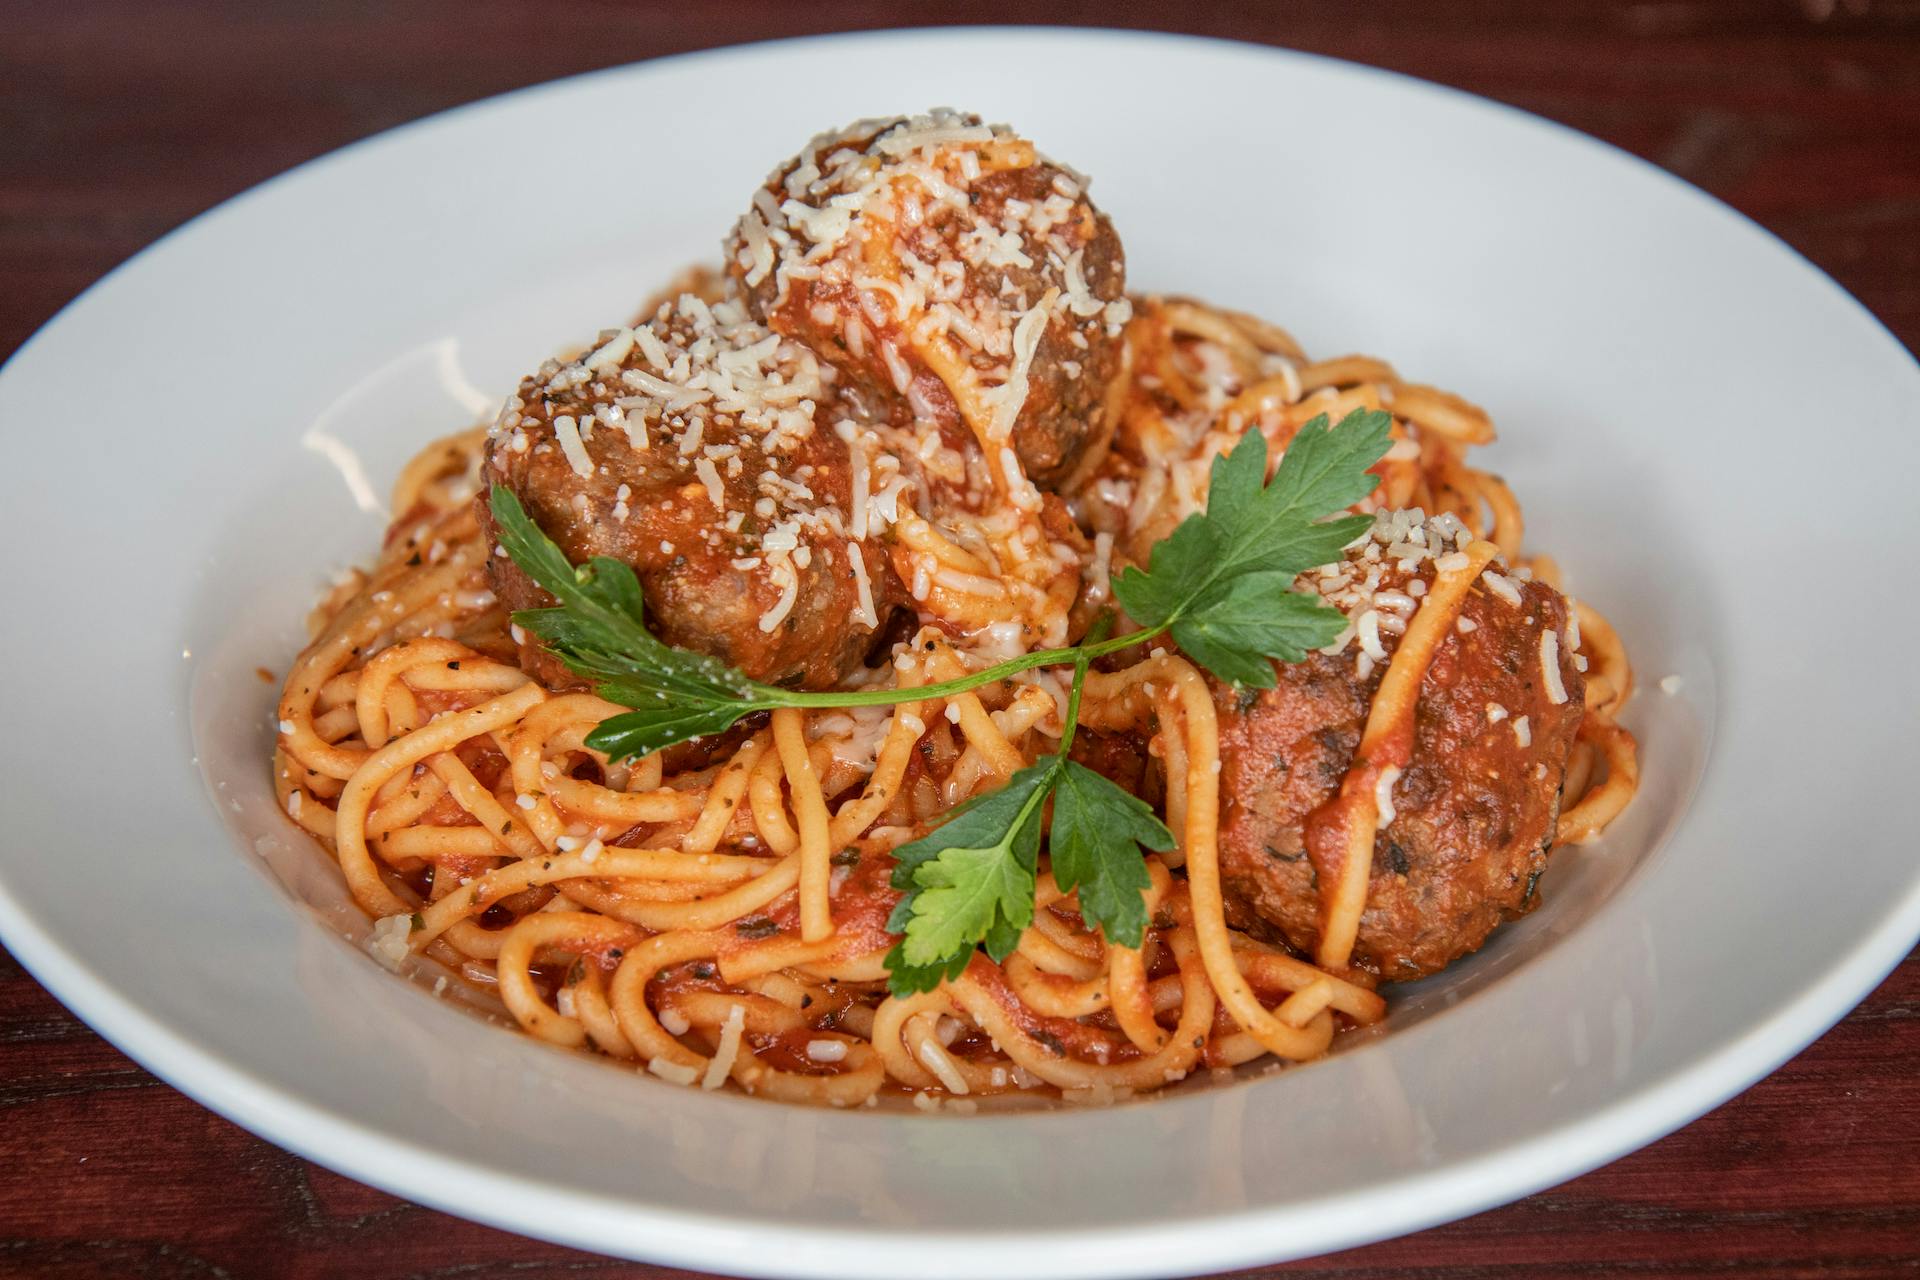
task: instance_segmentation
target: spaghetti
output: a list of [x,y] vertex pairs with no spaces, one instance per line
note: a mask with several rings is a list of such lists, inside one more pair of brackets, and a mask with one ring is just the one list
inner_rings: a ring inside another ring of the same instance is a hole
[[[434,442],[400,473],[384,550],[322,601],[280,697],[274,787],[289,817],[331,851],[354,898],[375,920],[371,949],[390,966],[432,961],[541,1041],[618,1060],[672,1083],[838,1107],[873,1105],[890,1093],[951,1110],[1030,1097],[1102,1102],[1162,1088],[1200,1070],[1322,1056],[1343,1029],[1379,1023],[1388,1008],[1355,946],[1394,818],[1395,781],[1416,762],[1416,714],[1437,691],[1474,611],[1560,577],[1553,560],[1522,558],[1523,516],[1510,489],[1467,457],[1495,434],[1482,410],[1365,356],[1312,361],[1285,331],[1252,317],[1177,298],[1091,299],[1089,325],[1113,325],[1115,386],[1084,411],[1099,427],[1072,449],[1046,453],[1055,489],[1041,498],[1008,440],[1042,452],[1052,442],[1019,435],[995,380],[956,371],[960,434],[910,436],[882,423],[842,433],[856,464],[850,527],[805,530],[851,571],[850,616],[879,635],[882,569],[897,571],[911,621],[851,683],[913,692],[1080,634],[1109,603],[1109,577],[1206,505],[1211,460],[1254,430],[1278,453],[1310,419],[1365,407],[1391,413],[1393,442],[1365,503],[1390,554],[1417,541],[1397,577],[1373,571],[1368,601],[1349,601],[1351,572],[1300,575],[1353,622],[1326,655],[1370,690],[1362,733],[1307,827],[1319,867],[1315,947],[1293,946],[1238,907],[1222,864],[1223,705],[1218,681],[1176,650],[1138,646],[1086,677],[1078,724],[1104,741],[1139,747],[1132,784],[1166,821],[1177,847],[1145,856],[1147,929],[1138,947],[1111,944],[1040,863],[1033,921],[1000,964],[980,951],[931,992],[893,996],[887,987],[893,851],[1055,748],[1067,703],[1060,674],[1043,669],[960,693],[836,710],[779,709],[719,736],[618,763],[584,745],[594,726],[626,709],[577,689],[537,662],[486,572],[494,552],[476,506],[487,434],[483,427]],[[1631,801],[1638,772],[1634,739],[1616,720],[1634,685],[1625,649],[1599,612],[1584,603],[1539,642],[1549,694],[1585,677],[1552,840],[1591,841]],[[723,286],[698,280],[664,309],[696,356],[705,325],[734,326]],[[748,233],[743,261],[768,279],[781,224],[770,219]],[[808,559],[796,550],[773,607],[790,612]],[[779,347],[765,365],[817,380],[805,353]],[[593,465],[569,417],[558,441],[583,477]],[[972,501],[940,503],[941,476],[975,479]],[[1034,163],[993,136],[978,144],[998,163]],[[914,348],[929,368],[954,357],[945,338]],[[709,466],[700,482],[722,510],[727,477]],[[918,502],[899,462],[911,450],[922,478]],[[1024,380],[1037,338],[1009,354]],[[1500,728],[1527,746],[1524,715]],[[985,469],[965,449],[1000,449]]]
[[[1447,602],[1520,537],[1520,511],[1503,484],[1466,464],[1467,447],[1491,436],[1483,416],[1444,394],[1400,383],[1384,364],[1355,358],[1310,363],[1281,331],[1194,303],[1146,299],[1128,332],[1129,363],[1190,387],[1196,407],[1233,389],[1223,406],[1130,427],[1167,451],[1163,491],[1175,493],[1214,433],[1280,432],[1339,405],[1390,405],[1409,447],[1382,464],[1386,502],[1453,514],[1474,536],[1467,567],[1430,592],[1381,683],[1363,747],[1339,795],[1364,797],[1316,966],[1227,923],[1217,862],[1219,728],[1205,677],[1180,655],[1165,652],[1089,678],[1080,721],[1095,730],[1145,734],[1163,770],[1161,810],[1181,840],[1176,853],[1150,857],[1152,925],[1142,948],[1107,946],[1043,874],[1035,923],[1003,966],[977,954],[962,975],[929,995],[886,994],[887,853],[957,802],[1005,780],[1059,734],[1054,695],[1041,681],[850,713],[785,711],[699,767],[671,767],[661,752],[623,769],[581,745],[588,730],[622,709],[589,695],[548,690],[519,668],[509,618],[488,589],[474,503],[482,430],[433,443],[399,478],[386,550],[315,610],[315,640],[289,672],[281,701],[275,788],[291,819],[331,849],[390,960],[424,954],[497,999],[529,1035],[638,1064],[664,1079],[840,1107],[870,1103],[892,1088],[931,1102],[1046,1093],[1100,1101],[1160,1088],[1203,1068],[1322,1055],[1340,1027],[1378,1023],[1387,1007],[1367,976],[1343,969],[1374,846],[1372,795],[1392,722],[1410,717],[1432,643],[1444,638]],[[1588,664],[1587,707],[1568,772],[1559,841],[1590,841],[1626,806],[1638,779],[1633,739],[1613,718],[1632,689],[1625,649],[1596,610],[1579,605],[1579,655]],[[943,640],[900,653],[893,676],[907,686],[949,678],[979,663]],[[1155,503],[1141,508],[1146,529],[1166,523]],[[941,536],[923,522],[915,547]]]

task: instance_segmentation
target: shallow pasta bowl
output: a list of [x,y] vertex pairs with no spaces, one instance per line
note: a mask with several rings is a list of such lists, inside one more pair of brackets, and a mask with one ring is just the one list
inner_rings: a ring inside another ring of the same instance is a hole
[[[205,216],[119,270],[60,315],[0,372],[0,528],[12,553],[4,635],[12,731],[0,741],[0,936],[36,975],[110,1040],[190,1095],[282,1145],[394,1193],[515,1230],[614,1253],[733,1273],[806,1276],[1167,1275],[1315,1253],[1459,1216],[1569,1177],[1689,1120],[1774,1067],[1850,1008],[1920,934],[1920,873],[1892,803],[1920,757],[1895,718],[1920,704],[1920,674],[1880,650],[1920,624],[1892,557],[1920,534],[1906,478],[1920,465],[1920,374],[1906,353],[1831,282],[1750,223],[1640,162],[1514,111],[1363,68],[1239,46],[1137,35],[974,31],[803,41],[683,58],[585,77],[446,114],[309,165]],[[1531,546],[1553,552],[1626,637],[1644,684],[1626,719],[1643,743],[1643,793],[1600,843],[1557,853],[1540,910],[1444,976],[1399,992],[1389,1026],[1314,1065],[1113,1108],[970,1117],[812,1111],[673,1087],[516,1037],[380,969],[354,943],[366,930],[325,859],[276,812],[265,769],[274,689],[254,669],[284,670],[326,576],[376,545],[385,483],[425,440],[468,423],[546,352],[620,315],[689,260],[709,258],[744,194],[815,127],[944,101],[1010,120],[1085,172],[1126,242],[1133,283],[1253,310],[1291,327],[1312,352],[1370,351],[1489,406],[1505,435],[1489,453],[1528,504]]]

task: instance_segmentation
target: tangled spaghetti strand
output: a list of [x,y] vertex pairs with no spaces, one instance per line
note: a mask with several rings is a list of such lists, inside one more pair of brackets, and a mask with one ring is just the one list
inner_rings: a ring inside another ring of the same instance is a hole
[[[1206,676],[1180,654],[1158,651],[1086,679],[1080,723],[1148,741],[1157,806],[1179,847],[1149,858],[1148,929],[1140,947],[1110,945],[1041,866],[1034,922],[1002,964],[976,953],[961,975],[922,995],[886,991],[891,850],[923,833],[956,803],[1000,784],[1057,742],[1063,698],[1049,672],[945,697],[834,712],[777,711],[718,740],[617,765],[584,744],[588,730],[622,709],[589,694],[547,688],[519,668],[511,622],[486,586],[487,548],[471,504],[481,432],[435,441],[400,474],[386,548],[316,609],[313,639],[284,680],[273,781],[286,813],[332,852],[356,901],[377,920],[374,949],[391,963],[429,956],[544,1042],[629,1063],[669,1081],[831,1106],[871,1105],[887,1090],[970,1110],[978,1099],[1043,1096],[1102,1102],[1163,1087],[1201,1069],[1324,1055],[1341,1029],[1380,1022],[1387,1004],[1346,962],[1367,890],[1375,834],[1371,805],[1358,805],[1316,964],[1230,926],[1219,877],[1220,729]],[[1394,728],[1410,722],[1427,668],[1465,594],[1495,556],[1519,564],[1524,519],[1510,488],[1466,459],[1494,430],[1482,410],[1363,355],[1311,362],[1283,329],[1186,300],[1147,298],[1127,330],[1125,368],[1160,394],[1126,397],[1121,430],[1167,459],[1132,495],[1126,540],[1149,545],[1204,500],[1205,461],[1246,430],[1263,430],[1280,446],[1313,415],[1382,407],[1396,419],[1375,505],[1451,513],[1472,533],[1468,567],[1439,576],[1385,672],[1343,795],[1370,796]],[[1052,577],[1021,576],[916,515],[897,526],[899,555],[929,574],[922,615],[942,620],[896,648],[891,680],[907,690],[964,674],[981,665],[947,638],[955,623],[1014,607],[1085,611]],[[1615,720],[1634,683],[1624,646],[1602,616],[1584,601],[1576,606],[1587,703],[1567,772],[1557,840],[1591,841],[1630,801],[1639,776],[1634,738]],[[1104,593],[1104,562],[1081,575],[1082,592]],[[1529,567],[1555,585],[1559,567],[1543,556]]]

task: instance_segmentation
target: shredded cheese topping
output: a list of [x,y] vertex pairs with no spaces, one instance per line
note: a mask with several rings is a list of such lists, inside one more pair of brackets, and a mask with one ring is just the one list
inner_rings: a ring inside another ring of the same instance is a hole
[[731,1072],[740,1050],[744,1028],[744,1007],[735,1003],[730,1009],[722,1025],[719,1043],[701,1082],[703,1089],[712,1090],[719,1088]]
[[1560,670],[1558,633],[1550,627],[1542,630],[1540,641],[1540,658],[1546,695],[1550,704],[1561,705],[1569,700]]

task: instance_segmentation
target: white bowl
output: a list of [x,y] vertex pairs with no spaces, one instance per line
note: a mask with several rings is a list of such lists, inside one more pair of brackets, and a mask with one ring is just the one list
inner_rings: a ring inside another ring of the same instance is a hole
[[[723,1272],[816,1276],[1138,1276],[1209,1271],[1342,1247],[1462,1215],[1564,1179],[1683,1124],[1772,1068],[1850,1008],[1920,934],[1920,875],[1898,805],[1920,767],[1912,726],[1920,678],[1900,653],[1920,622],[1909,558],[1919,538],[1920,376],[1902,348],[1828,280],[1755,226],[1644,163],[1514,111],[1375,71],[1280,52],[1143,35],[978,30],[810,40],[680,58],[580,78],[452,112],[303,167],[194,222],[96,285],[17,354],[0,377],[8,731],[0,738],[0,936],[34,973],[111,1041],[190,1095],[278,1143],[369,1183],[464,1216],[593,1249]],[[1644,685],[1627,718],[1643,744],[1643,794],[1601,843],[1556,854],[1540,911],[1440,978],[1400,992],[1389,1029],[1310,1067],[1109,1109],[976,1118],[812,1111],[676,1088],[511,1035],[383,971],[346,939],[365,930],[326,860],[277,814],[265,777],[274,690],[253,669],[284,671],[327,571],[368,555],[382,526],[376,500],[405,456],[474,417],[553,347],[614,321],[686,261],[708,257],[755,182],[821,126],[944,102],[1012,121],[1084,171],[1124,237],[1135,287],[1184,291],[1273,317],[1318,352],[1369,351],[1489,406],[1506,435],[1491,453],[1528,505],[1531,544],[1552,550],[1628,639]]]

